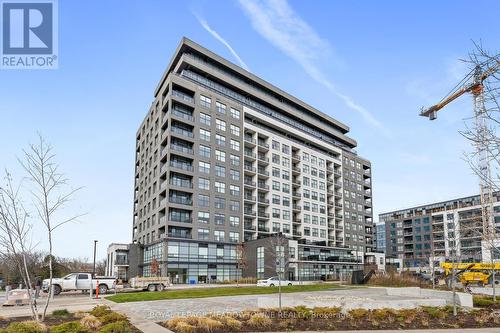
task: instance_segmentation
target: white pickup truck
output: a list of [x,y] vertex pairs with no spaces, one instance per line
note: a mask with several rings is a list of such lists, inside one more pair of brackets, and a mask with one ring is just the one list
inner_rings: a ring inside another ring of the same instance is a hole
[[[70,291],[75,290],[88,291],[91,287],[94,292],[98,285],[99,294],[106,294],[108,290],[116,288],[116,278],[112,277],[98,277],[92,278],[92,274],[88,273],[72,273],[60,278],[53,278],[52,283],[54,290],[54,295],[58,295],[63,291]],[[49,289],[49,279],[44,279],[42,285],[42,290],[47,293]]]

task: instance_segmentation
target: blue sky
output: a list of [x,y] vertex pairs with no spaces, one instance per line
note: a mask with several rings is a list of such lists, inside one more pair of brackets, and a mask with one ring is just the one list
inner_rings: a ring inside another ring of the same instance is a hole
[[[473,47],[472,40],[481,41],[487,49],[498,52],[500,42],[498,15],[500,2],[494,1],[467,1],[287,1],[282,0],[214,1],[59,1],[59,69],[52,71],[0,71],[0,165],[21,174],[16,159],[39,130],[55,147],[59,164],[75,186],[84,186],[66,213],[87,212],[80,222],[65,226],[56,235],[56,255],[92,258],[92,239],[99,239],[99,257],[103,257],[108,243],[131,241],[135,133],[152,100],[154,89],[182,36],[186,36],[236,63],[240,62],[229,49],[228,44],[253,73],[350,126],[350,135],[358,141],[357,153],[373,162],[374,214],[408,206],[478,193],[477,181],[462,160],[462,153],[471,149],[458,132],[464,125],[463,119],[471,115],[471,98],[465,96],[451,105],[433,123],[417,115],[421,106],[435,104],[466,72],[466,67],[457,59],[464,58]],[[40,248],[44,247],[42,234],[35,227],[35,238],[41,239]],[[226,41],[227,46],[214,36],[214,32]]]

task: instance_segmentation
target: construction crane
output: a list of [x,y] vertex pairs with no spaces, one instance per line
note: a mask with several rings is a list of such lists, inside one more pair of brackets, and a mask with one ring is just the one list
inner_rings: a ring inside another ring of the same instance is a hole
[[491,182],[490,158],[487,144],[488,136],[488,123],[487,119],[488,115],[485,108],[483,82],[500,68],[500,63],[498,55],[482,63],[476,65],[474,69],[470,72],[438,103],[426,109],[422,108],[420,116],[428,117],[431,121],[437,119],[437,112],[453,101],[466,93],[471,93],[473,97],[473,107],[477,140],[475,143],[478,161],[478,165],[480,182],[480,199],[482,211],[482,216],[483,238],[493,236],[495,232],[492,215],[493,193]]

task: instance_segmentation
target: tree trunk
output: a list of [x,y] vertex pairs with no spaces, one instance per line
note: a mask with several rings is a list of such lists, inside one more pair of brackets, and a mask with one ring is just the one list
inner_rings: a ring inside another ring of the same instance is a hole
[[456,298],[456,294],[455,277],[456,277],[455,272],[455,268],[452,268],[452,282],[451,280],[452,286],[452,290],[453,298],[452,302],[453,306],[453,314],[456,318],[457,314],[457,309]]
[[53,288],[52,281],[53,277],[52,254],[52,243],[51,232],[50,230],[48,234],[49,246],[49,284],[48,295],[45,303],[44,310],[42,316],[42,321],[44,321],[46,316],[46,314],[50,300],[53,294]]
[[27,286],[29,297],[29,302],[30,306],[33,316],[36,321],[39,321],[38,311],[37,307],[36,300],[37,299],[33,300],[33,292],[31,286],[31,281],[29,271],[27,266],[26,257],[24,253],[23,256],[23,261],[24,271],[26,276],[26,280],[25,282]]

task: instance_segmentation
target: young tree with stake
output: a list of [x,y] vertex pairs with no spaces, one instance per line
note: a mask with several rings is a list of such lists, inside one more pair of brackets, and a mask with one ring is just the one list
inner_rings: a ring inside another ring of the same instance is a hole
[[53,276],[53,238],[54,232],[64,225],[74,221],[82,215],[77,215],[69,217],[61,218],[59,214],[72,198],[79,188],[71,190],[65,190],[68,186],[68,179],[63,174],[59,172],[59,167],[55,160],[55,156],[52,146],[45,141],[43,137],[39,134],[39,139],[37,144],[31,144],[27,150],[24,150],[24,158],[18,160],[28,174],[28,178],[32,184],[31,192],[33,197],[33,202],[36,212],[38,218],[45,228],[48,242],[49,272],[49,297],[47,297],[42,316],[42,322],[45,318],[53,290],[52,282]]

